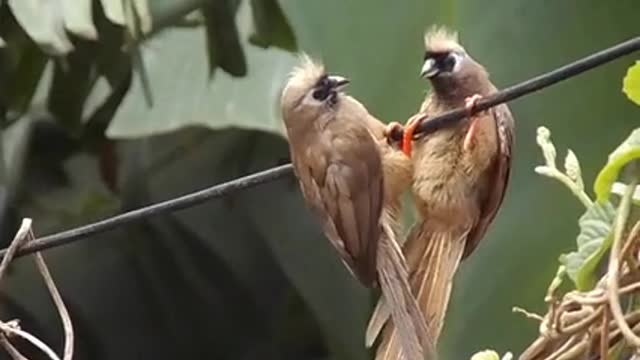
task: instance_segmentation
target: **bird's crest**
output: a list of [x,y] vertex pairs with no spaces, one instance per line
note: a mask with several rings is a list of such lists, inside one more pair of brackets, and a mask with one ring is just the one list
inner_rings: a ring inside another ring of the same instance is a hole
[[434,25],[427,30],[424,37],[425,45],[426,50],[432,52],[445,52],[455,50],[464,51],[464,48],[460,45],[457,32],[450,30],[444,26]]
[[300,64],[294,68],[290,74],[289,81],[299,84],[313,84],[325,74],[325,70],[324,66],[321,62],[313,60],[310,56],[305,53],[302,53],[299,58],[300,58]]

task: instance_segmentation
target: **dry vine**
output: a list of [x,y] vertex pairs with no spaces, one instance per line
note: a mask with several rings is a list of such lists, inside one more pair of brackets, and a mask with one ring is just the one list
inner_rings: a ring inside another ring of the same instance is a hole
[[[562,265],[544,297],[549,309],[544,316],[533,314],[520,309],[513,309],[540,321],[539,336],[520,356],[518,360],[542,360],[599,359],[619,358],[620,352],[631,350],[631,354],[640,353],[640,307],[633,302],[640,291],[640,220],[629,221],[634,192],[639,182],[638,168],[633,164],[628,167],[634,174],[619,202],[612,226],[612,241],[606,274],[600,278],[593,289],[583,291],[575,290],[559,295],[559,288],[566,270]],[[562,174],[555,165],[555,149],[549,139],[549,131],[542,127],[538,131],[538,142],[545,156],[546,165],[536,168],[537,172],[560,180],[571,189],[588,209],[593,203],[584,191],[578,162],[570,151],[568,157],[567,174]]]
[[[64,341],[63,360],[71,360],[73,356],[74,338],[74,334],[71,320],[67,309],[42,256],[39,252],[34,255],[37,268],[42,276],[48,290],[61,318],[63,326],[65,342]],[[60,360],[60,357],[46,344],[35,336],[20,328],[19,321],[15,319],[8,321],[0,321],[0,344],[14,360],[23,360],[28,359],[11,343],[11,339],[18,337],[25,340],[43,352],[49,358],[53,360]],[[1,282],[12,260],[14,255],[19,249],[22,246],[35,238],[31,225],[31,219],[25,218],[22,222],[21,226],[9,247],[5,256],[0,264],[0,282]]]

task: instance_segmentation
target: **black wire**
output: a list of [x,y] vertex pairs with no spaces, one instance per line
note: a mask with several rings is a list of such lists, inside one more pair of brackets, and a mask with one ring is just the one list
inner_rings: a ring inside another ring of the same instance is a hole
[[[243,177],[193,193],[128,212],[97,222],[39,238],[28,243],[17,252],[16,257],[62,245],[136,221],[159,214],[176,211],[197,205],[214,198],[219,198],[237,191],[249,188],[281,178],[291,173],[292,169],[291,163]],[[484,98],[476,103],[475,109],[479,111],[484,110],[501,103],[507,102],[544,88],[582,73],[640,49],[640,36],[629,40],[566,65],[503,90],[491,96]],[[444,127],[451,126],[467,116],[466,109],[460,108],[441,115],[421,124],[415,133],[431,133]],[[1,249],[0,257],[4,257],[8,249]]]
[[[168,200],[145,207],[120,214],[110,218],[61,232],[38,238],[26,244],[16,253],[16,257],[62,245],[99,233],[108,231],[120,226],[156,215],[175,211],[195,206],[215,198],[219,198],[237,191],[254,187],[261,184],[279,179],[284,177],[292,172],[292,164],[286,164],[246,176],[202,190],[176,198]],[[5,256],[7,248],[0,250],[0,258]]]
[[[485,110],[496,105],[513,100],[555,84],[612,61],[618,58],[636,51],[640,50],[640,37],[635,37],[631,39],[573,62],[551,71],[504,89],[491,96],[488,96],[478,101],[474,107],[476,111]],[[429,134],[443,128],[453,126],[463,119],[467,117],[467,112],[463,107],[450,111],[433,118],[428,121],[423,121],[416,130],[414,134]],[[402,139],[402,134],[398,131],[391,135],[397,140]]]

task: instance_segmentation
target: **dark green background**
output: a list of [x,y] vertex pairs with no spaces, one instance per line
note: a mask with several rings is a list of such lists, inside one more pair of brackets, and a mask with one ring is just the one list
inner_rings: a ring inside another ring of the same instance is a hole
[[[363,333],[374,300],[345,270],[303,206],[295,183],[288,178],[178,213],[162,216],[45,253],[71,312],[78,340],[76,359],[364,359],[369,356],[363,345]],[[247,77],[237,78],[218,68],[210,78],[204,27],[163,29],[140,46],[154,104],[150,109],[144,97],[140,67],[134,67],[132,84],[121,105],[114,107],[97,134],[83,130],[82,120],[111,93],[99,84],[83,89],[74,78],[58,83],[54,96],[48,96],[49,82],[40,75],[44,54],[21,57],[22,68],[8,66],[13,42],[0,22],[0,34],[11,47],[3,52],[3,72],[12,74],[13,83],[0,83],[12,109],[31,79],[41,79],[38,91],[23,115],[3,129],[3,190],[10,195],[4,205],[5,246],[20,217],[31,216],[38,234],[46,234],[186,193],[281,163],[288,155],[277,111],[277,95],[296,57],[273,47],[266,50],[247,43],[251,25],[248,0],[243,0],[236,20],[247,63]],[[352,78],[349,91],[381,119],[403,121],[417,109],[428,87],[418,76],[422,59],[424,30],[432,23],[447,24],[458,30],[467,51],[488,68],[497,87],[509,86],[640,33],[640,3],[634,0],[530,1],[520,0],[402,1],[362,0],[284,1],[279,2],[301,49],[323,60],[329,70]],[[640,112],[621,92],[622,77],[640,54],[635,54],[510,104],[518,125],[513,174],[504,206],[481,246],[459,271],[441,345],[442,359],[464,359],[485,348],[518,353],[535,337],[538,324],[510,311],[514,305],[542,312],[544,292],[555,271],[559,254],[573,249],[581,206],[561,185],[532,172],[543,161],[535,142],[536,127],[543,125],[551,129],[561,161],[569,147],[578,155],[588,187],[610,151],[636,127]],[[61,342],[60,323],[29,258],[17,260],[2,293],[2,319],[21,318],[24,326],[54,345]],[[188,7],[197,0],[150,1],[153,16],[164,21],[182,5]],[[79,47],[85,58],[95,58],[97,51],[115,54],[117,46],[104,50],[111,38],[103,38],[96,47]],[[111,164],[118,191],[110,190],[99,163]],[[85,103],[73,95],[73,90],[92,94]],[[53,117],[43,111],[47,104],[54,109]],[[117,70],[116,61],[103,65]],[[72,60],[71,70],[82,66]],[[56,94],[72,94],[61,100]]]

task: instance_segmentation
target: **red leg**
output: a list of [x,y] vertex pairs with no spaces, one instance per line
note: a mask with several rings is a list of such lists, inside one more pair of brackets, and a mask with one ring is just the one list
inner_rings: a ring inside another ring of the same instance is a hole
[[423,114],[416,114],[408,120],[403,133],[402,150],[407,156],[411,157],[412,148],[413,136],[417,128],[422,121],[426,116]]
[[482,99],[482,95],[476,94],[472,96],[465,99],[465,109],[467,110],[470,123],[469,128],[463,142],[463,149],[467,152],[470,148],[476,133],[477,127],[478,117],[473,115],[474,108],[478,100]]

